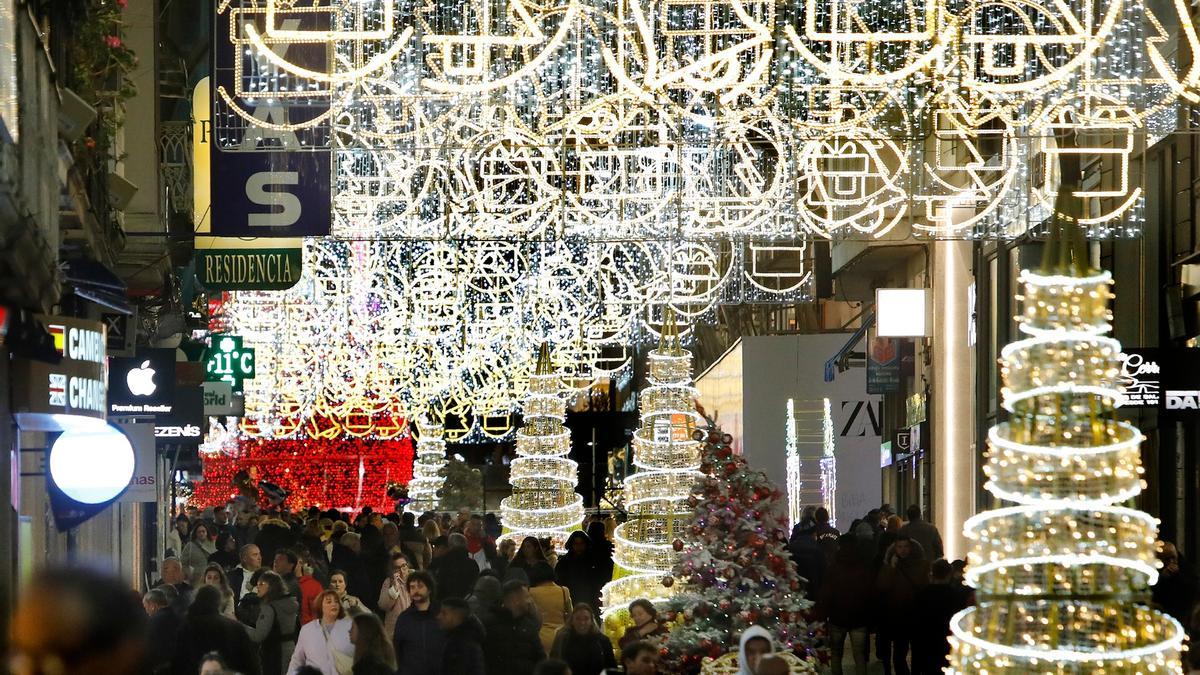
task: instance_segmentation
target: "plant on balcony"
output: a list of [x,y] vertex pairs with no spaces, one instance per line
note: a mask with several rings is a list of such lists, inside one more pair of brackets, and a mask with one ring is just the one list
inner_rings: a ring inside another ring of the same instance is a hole
[[77,158],[90,156],[98,160],[121,160],[113,153],[116,133],[124,125],[124,103],[137,94],[136,86],[130,76],[137,64],[137,56],[125,43],[126,27],[124,13],[128,0],[87,0],[81,3],[79,21],[75,26],[71,50],[72,72],[68,75],[70,87],[82,98],[97,109],[98,114],[93,133],[81,140],[76,150]]

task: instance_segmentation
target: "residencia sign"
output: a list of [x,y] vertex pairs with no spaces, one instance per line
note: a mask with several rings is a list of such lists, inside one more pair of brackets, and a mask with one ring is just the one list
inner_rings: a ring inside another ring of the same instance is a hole
[[230,290],[285,290],[295,285],[300,279],[302,268],[301,249],[210,249],[197,251],[197,274],[202,285],[209,289]]

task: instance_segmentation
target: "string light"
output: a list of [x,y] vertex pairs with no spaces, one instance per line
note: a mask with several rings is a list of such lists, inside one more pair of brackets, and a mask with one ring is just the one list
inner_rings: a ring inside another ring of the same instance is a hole
[[[1143,438],[1136,428],[1113,417],[1122,396],[1116,384],[1120,373],[1120,344],[1105,335],[1110,327],[1111,275],[1082,269],[1083,246],[1070,250],[1077,263],[1052,264],[1071,235],[1062,235],[1047,244],[1045,273],[1024,272],[1018,277],[1024,288],[1020,330],[1030,336],[1002,349],[1003,405],[1011,417],[990,429],[986,487],[994,496],[1016,504],[975,515],[963,525],[970,544],[966,581],[976,588],[978,603],[952,618],[950,673],[1085,673],[1183,673],[1180,657],[1185,632],[1175,619],[1137,603],[1158,579],[1155,543],[1158,521],[1142,511],[1118,505],[1135,497],[1143,489],[1139,447]],[[1065,204],[1081,207],[1088,196]],[[1064,227],[1081,227],[1076,221],[1068,221]]]
[[543,344],[539,350],[537,367],[531,378],[523,409],[524,427],[517,435],[516,446],[517,457],[510,466],[510,480],[513,494],[501,501],[501,522],[505,529],[502,539],[513,539],[518,546],[525,537],[549,537],[558,551],[564,550],[566,539],[572,531],[579,529],[584,515],[583,498],[573,491],[578,477],[578,464],[567,458],[571,448],[570,433],[563,425],[565,416],[560,377],[553,369],[548,345]]
[[700,441],[693,436],[704,421],[695,408],[696,391],[691,383],[691,354],[679,346],[679,338],[672,313],[668,312],[660,345],[648,354],[647,369],[648,386],[640,393],[641,423],[633,437],[633,461],[636,471],[625,479],[623,491],[628,520],[616,528],[614,558],[616,568],[613,580],[603,588],[603,601],[605,617],[628,608],[628,604],[639,597],[661,602],[672,595],[674,586],[671,575],[680,555],[673,543],[683,536],[692,512],[686,501],[700,476]]

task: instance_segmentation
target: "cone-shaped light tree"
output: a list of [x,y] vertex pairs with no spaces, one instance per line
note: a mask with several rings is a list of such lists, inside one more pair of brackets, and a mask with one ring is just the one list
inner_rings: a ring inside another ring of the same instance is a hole
[[502,538],[513,538],[518,545],[526,536],[549,537],[561,551],[568,535],[580,526],[584,513],[582,496],[573,491],[578,479],[578,464],[567,457],[571,448],[570,431],[564,427],[565,403],[561,392],[560,379],[552,366],[548,344],[543,344],[539,351],[536,369],[531,378],[523,412],[524,426],[518,433],[516,441],[517,458],[512,463],[510,471],[512,495],[501,502],[501,517],[505,532]]
[[695,407],[696,392],[691,379],[691,354],[681,347],[675,320],[669,309],[659,346],[648,355],[648,385],[640,394],[641,421],[633,439],[633,462],[636,472],[626,478],[623,485],[624,503],[628,519],[615,530],[614,580],[603,589],[605,623],[620,622],[632,599],[643,598],[662,603],[675,592],[673,570],[680,556],[673,543],[684,536],[691,523],[692,511],[687,502],[693,486],[700,477],[700,442],[692,434],[706,423]]
[[438,491],[444,483],[443,469],[446,465],[446,450],[442,425],[425,416],[419,416],[417,423],[417,438],[415,450],[416,454],[413,467],[413,477],[408,487],[409,502],[404,510],[416,513],[437,510],[439,503]]
[[[1122,505],[1141,491],[1140,432],[1114,415],[1123,395],[1118,388],[1120,343],[1108,337],[1111,274],[1091,268],[1081,224],[1078,154],[1063,153],[1062,180],[1051,232],[1039,271],[1024,271],[1020,278],[1024,291],[1020,329],[1025,337],[1002,350],[1003,404],[1010,417],[990,430],[986,489],[1009,505],[973,516],[964,526],[969,542],[967,581],[977,589],[977,604],[952,620],[950,672],[1007,675],[1034,673],[1180,673],[1180,624],[1143,604],[1157,576],[1155,548],[1157,521],[1146,513]],[[1072,147],[1074,137],[1064,134],[1059,147]]]

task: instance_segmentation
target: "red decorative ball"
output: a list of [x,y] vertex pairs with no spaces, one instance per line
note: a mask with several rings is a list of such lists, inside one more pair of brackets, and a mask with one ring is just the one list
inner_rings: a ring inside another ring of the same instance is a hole
[[732,606],[731,600],[724,598],[718,602],[718,607],[723,611],[728,611]]
[[672,546],[675,551],[678,552],[682,551],[684,547],[684,542],[680,539],[676,538],[672,543]]
[[674,577],[670,575],[667,575],[662,578],[661,582],[664,587],[670,587],[674,585],[675,581]]

